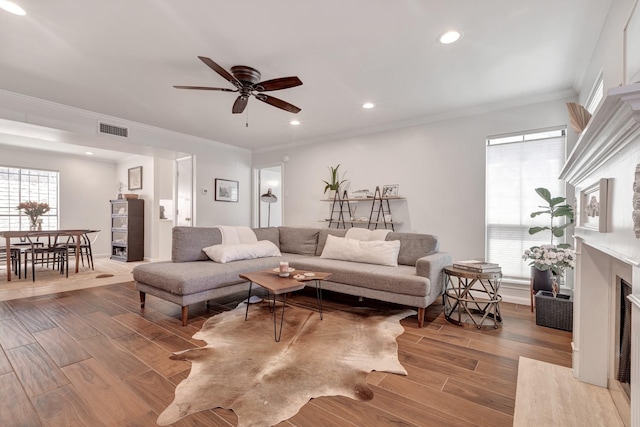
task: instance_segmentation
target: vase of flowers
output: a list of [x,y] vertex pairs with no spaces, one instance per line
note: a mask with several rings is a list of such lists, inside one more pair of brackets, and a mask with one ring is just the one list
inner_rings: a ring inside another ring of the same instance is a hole
[[575,268],[575,251],[566,247],[562,247],[551,244],[547,245],[535,246],[524,251],[523,260],[529,260],[532,267],[532,274],[534,285],[534,291],[543,290],[554,292],[554,297],[558,292],[559,286],[567,268]]
[[[550,231],[550,244],[534,246],[524,251],[523,260],[530,260],[534,293],[540,290],[545,290],[557,293],[561,281],[567,268],[575,268],[575,253],[567,243],[555,245],[554,238],[563,238],[565,229],[573,223],[574,211],[571,205],[566,204],[566,197],[552,197],[548,189],[538,187],[535,192],[546,202],[546,206],[540,206],[541,210],[531,213],[531,218],[545,214],[550,216],[549,226],[536,226],[529,229],[531,235],[544,231]],[[558,225],[554,224],[554,219],[563,217],[566,219],[565,223]]]
[[19,204],[15,209],[23,210],[25,214],[29,217],[30,221],[30,230],[35,232],[38,228],[38,217],[48,212],[51,209],[47,203],[41,203],[33,201],[27,201]]

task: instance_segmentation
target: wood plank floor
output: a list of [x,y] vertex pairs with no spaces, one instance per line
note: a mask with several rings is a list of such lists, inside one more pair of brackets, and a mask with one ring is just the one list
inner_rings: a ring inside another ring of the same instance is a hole
[[[191,338],[207,318],[234,307],[244,294],[213,304],[207,309],[204,304],[191,305],[189,326],[181,327],[179,306],[148,295],[146,312],[141,313],[133,282],[105,286],[0,302],[0,426],[155,426],[158,414],[171,402],[176,385],[189,374],[190,363],[168,359],[171,352],[202,346],[206,343]],[[359,402],[343,397],[324,397],[312,400],[295,416],[280,426],[511,426],[513,422],[519,356],[569,367],[571,333],[536,326],[530,307],[501,303],[504,326],[500,329],[480,330],[458,327],[445,321],[441,303],[428,308],[425,328],[418,328],[415,316],[402,320],[406,332],[399,337],[399,358],[409,373],[407,377],[375,372],[368,377],[375,396],[370,402]],[[215,409],[194,414],[174,424],[180,426],[235,426],[237,419],[231,410]],[[324,309],[328,311],[359,304],[355,298],[325,292]],[[287,301],[315,309],[316,303],[312,293],[300,292]]]

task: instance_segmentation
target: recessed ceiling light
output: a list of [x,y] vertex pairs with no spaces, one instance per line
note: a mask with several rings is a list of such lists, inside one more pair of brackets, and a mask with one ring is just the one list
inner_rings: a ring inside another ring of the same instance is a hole
[[0,8],[8,12],[13,14],[22,16],[26,15],[26,11],[16,4],[10,1],[4,0],[0,0]]
[[297,126],[301,124],[300,121],[296,120],[291,120],[290,123],[290,125]]
[[370,102],[367,102],[362,105],[362,108],[367,109],[371,109],[375,107],[375,104],[374,104]]
[[91,156],[94,154],[94,153],[90,151],[86,151],[85,154]]
[[439,36],[437,40],[441,43],[444,44],[450,44],[455,42],[460,39],[462,35],[460,32],[456,31],[447,31]]

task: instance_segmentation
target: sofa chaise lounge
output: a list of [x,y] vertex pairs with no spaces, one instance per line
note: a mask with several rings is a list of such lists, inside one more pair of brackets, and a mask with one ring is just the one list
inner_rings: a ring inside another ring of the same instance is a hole
[[343,237],[348,230],[292,227],[253,228],[258,240],[271,240],[279,249],[283,256],[241,260],[225,263],[218,263],[210,260],[202,249],[222,242],[222,232],[216,227],[173,227],[172,244],[172,260],[138,265],[133,269],[133,277],[140,295],[140,306],[144,309],[146,293],[182,305],[182,325],[188,324],[188,305],[227,296],[243,291],[248,293],[249,283],[240,278],[238,274],[264,269],[278,267],[281,261],[288,261],[293,268],[333,273],[329,281],[322,281],[322,289],[409,306],[417,307],[419,327],[423,327],[425,308],[435,301],[443,292],[443,268],[451,263],[451,255],[439,251],[438,237],[427,234],[391,232],[386,235],[385,241],[399,240],[398,266],[380,265],[326,258],[321,257],[328,235]]

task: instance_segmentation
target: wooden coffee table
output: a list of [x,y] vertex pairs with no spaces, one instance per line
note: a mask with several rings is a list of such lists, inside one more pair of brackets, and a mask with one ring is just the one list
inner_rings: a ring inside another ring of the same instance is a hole
[[[252,286],[254,283],[264,288],[268,291],[269,304],[273,314],[274,328],[274,338],[276,342],[280,341],[286,303],[287,293],[293,292],[303,289],[309,281],[314,281],[316,288],[316,295],[319,306],[319,313],[321,321],[322,319],[322,296],[321,281],[329,278],[332,273],[314,272],[303,270],[296,270],[290,273],[289,277],[280,277],[278,273],[278,269],[268,269],[249,273],[239,274],[240,278],[247,280],[250,284],[247,298],[251,297]],[[282,309],[279,332],[276,325],[276,295],[282,295]],[[306,273],[314,275],[312,276],[307,276],[303,279],[295,279],[294,275],[303,275]],[[247,299],[247,304],[245,316],[245,322],[248,316],[249,303]],[[273,295],[273,304],[270,296]]]

